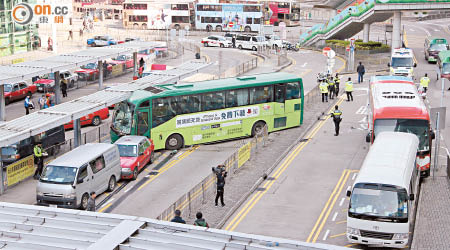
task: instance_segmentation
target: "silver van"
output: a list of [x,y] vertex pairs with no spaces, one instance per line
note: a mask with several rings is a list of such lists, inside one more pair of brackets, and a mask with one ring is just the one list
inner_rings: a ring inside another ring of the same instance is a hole
[[120,157],[117,145],[102,143],[89,143],[81,146],[63,155],[52,161],[44,168],[36,189],[37,199],[38,205],[45,205],[54,207],[86,209],[90,192],[100,194],[106,191],[113,191],[121,175]]

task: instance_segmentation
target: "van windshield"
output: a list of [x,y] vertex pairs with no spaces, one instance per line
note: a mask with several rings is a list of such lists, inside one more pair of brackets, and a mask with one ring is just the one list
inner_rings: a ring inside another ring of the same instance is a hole
[[77,171],[77,168],[60,166],[48,165],[43,170],[40,180],[42,182],[60,184],[73,184],[74,182]]
[[413,67],[414,64],[413,59],[412,57],[392,57],[392,59],[391,66],[395,68],[396,67]]

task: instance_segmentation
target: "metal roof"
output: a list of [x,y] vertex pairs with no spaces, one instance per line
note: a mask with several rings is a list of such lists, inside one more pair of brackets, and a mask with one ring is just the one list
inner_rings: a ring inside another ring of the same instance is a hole
[[4,123],[0,124],[0,147],[6,146],[27,138],[31,136],[39,134],[52,128],[69,122],[72,120],[80,118],[98,110],[112,105],[127,99],[135,90],[144,89],[152,85],[159,84],[171,83],[175,82],[179,79],[186,77],[209,65],[208,63],[191,61],[183,64],[176,68],[177,72],[175,75],[170,71],[167,72],[168,74],[151,75],[129,83],[111,87],[83,97],[32,113]]
[[[0,202],[0,249],[28,249],[57,250],[78,249],[82,250],[115,249],[141,250],[148,249],[181,249],[185,250],[196,249],[296,249],[348,249],[343,247],[297,241],[258,235],[246,234],[215,229],[155,220],[148,218],[91,212],[84,211]],[[279,244],[274,248],[266,246],[268,242]]]
[[123,54],[128,54],[150,48],[160,47],[165,45],[165,42],[154,42],[133,41],[105,47],[92,48],[67,54],[61,54],[38,60],[25,62],[11,65],[0,65],[0,85],[27,79],[48,73],[80,66],[92,62],[96,62],[114,57]]

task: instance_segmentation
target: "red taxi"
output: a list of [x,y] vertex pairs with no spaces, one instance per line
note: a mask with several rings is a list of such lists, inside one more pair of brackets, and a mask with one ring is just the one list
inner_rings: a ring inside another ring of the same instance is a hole
[[[81,126],[87,125],[91,125],[98,126],[101,122],[101,121],[106,119],[109,118],[109,109],[107,108],[103,108],[103,109],[96,111],[95,112],[81,118],[80,119]],[[70,122],[64,125],[65,130],[72,129],[73,129],[73,121]]]
[[[81,66],[80,69],[75,71],[79,77],[79,80],[85,80],[92,81],[96,79],[98,79],[99,75],[98,64],[96,63],[88,63],[88,64]],[[107,74],[111,73],[112,71],[112,66],[111,64],[107,64]]]
[[135,180],[140,170],[142,170],[148,163],[152,163],[154,158],[154,145],[152,140],[144,136],[124,136],[117,140],[114,144],[118,146],[120,157],[120,162],[122,169],[121,179],[131,179]]
[[18,100],[23,99],[29,94],[30,96],[36,92],[38,88],[34,85],[28,85],[24,82],[19,82],[17,83],[9,84],[5,84],[4,87],[4,93],[5,103],[6,105],[14,101]]
[[113,59],[112,60],[113,63],[121,65],[124,64],[126,69],[132,68],[134,67],[133,58],[131,55],[119,55],[119,56]]

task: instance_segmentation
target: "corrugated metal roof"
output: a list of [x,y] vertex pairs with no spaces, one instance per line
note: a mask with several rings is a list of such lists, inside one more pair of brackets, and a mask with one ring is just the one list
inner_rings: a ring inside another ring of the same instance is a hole
[[[308,243],[292,240],[240,233],[155,220],[147,218],[121,215],[97,213],[93,212],[18,204],[0,202],[0,249],[37,249],[48,250],[87,249],[91,250],[106,249],[127,249],[131,250],[166,249],[180,249],[184,250],[195,249],[304,249],[348,249],[343,247],[312,243]],[[267,242],[277,242],[278,246],[272,248],[267,246]]]
[[39,134],[52,128],[82,117],[101,109],[124,100],[131,96],[132,92],[140,89],[144,89],[155,84],[171,83],[176,81],[180,78],[188,76],[209,65],[206,63],[192,61],[183,64],[178,67],[179,70],[177,75],[169,75],[165,74],[157,75],[151,75],[129,83],[116,86],[67,102],[23,116],[11,121],[0,124],[0,147],[6,146],[34,135]]

